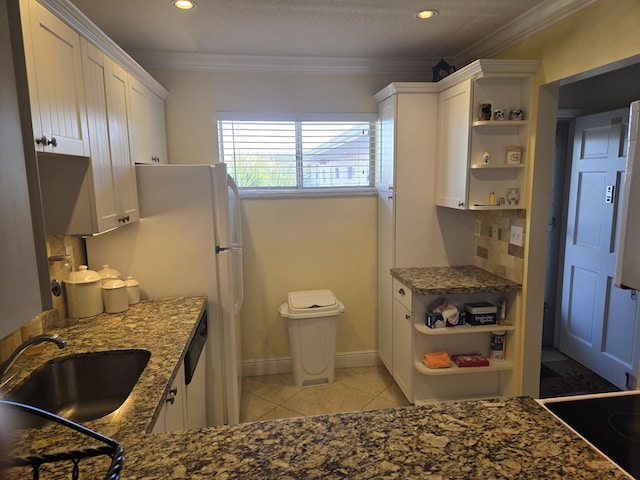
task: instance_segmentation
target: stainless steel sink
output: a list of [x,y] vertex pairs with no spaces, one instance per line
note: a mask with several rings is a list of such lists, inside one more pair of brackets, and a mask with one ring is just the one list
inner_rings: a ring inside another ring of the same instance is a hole
[[[151,354],[145,350],[117,350],[74,355],[50,361],[33,372],[24,382],[9,393],[4,399],[37,407],[76,422],[84,422],[104,417],[118,410],[127,399],[148,362]],[[34,428],[45,422],[32,415],[25,415],[30,417],[19,420],[22,428]]]

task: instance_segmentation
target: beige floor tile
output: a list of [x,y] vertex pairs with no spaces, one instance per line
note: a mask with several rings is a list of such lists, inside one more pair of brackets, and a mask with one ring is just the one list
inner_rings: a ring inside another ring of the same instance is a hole
[[374,410],[406,406],[392,400],[381,396],[377,396],[368,403],[362,410]]
[[301,389],[295,386],[292,374],[277,374],[270,375],[247,377],[243,378],[242,385],[242,391],[270,401],[276,404],[280,404],[300,391]]
[[259,420],[272,420],[277,419],[290,418],[304,416],[304,414],[287,408],[282,406],[278,406],[272,410],[271,410],[261,417],[260,416]]
[[392,378],[384,366],[373,366],[371,367],[366,367],[339,369],[336,369],[334,381],[339,383],[343,383],[349,386],[372,394],[377,395],[387,389],[390,385],[394,383]]
[[384,391],[380,393],[380,397],[390,400],[400,405],[408,405],[410,404],[398,386],[394,382],[387,387]]
[[249,422],[258,420],[268,412],[276,408],[278,405],[265,399],[256,396],[244,391],[241,397],[240,414],[240,422]]
[[282,406],[297,411],[301,412],[306,415],[313,415],[361,410],[371,399],[372,395],[356,388],[350,387],[344,384],[335,382],[329,385],[310,387],[305,388],[294,396],[283,402]]

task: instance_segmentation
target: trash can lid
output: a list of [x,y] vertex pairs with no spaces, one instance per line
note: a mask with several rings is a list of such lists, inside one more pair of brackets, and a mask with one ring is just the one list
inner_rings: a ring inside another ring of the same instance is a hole
[[335,315],[344,311],[344,307],[342,303],[338,301],[331,290],[309,290],[301,291],[289,292],[287,296],[287,303],[281,306],[280,311],[282,315],[291,318],[305,318]]

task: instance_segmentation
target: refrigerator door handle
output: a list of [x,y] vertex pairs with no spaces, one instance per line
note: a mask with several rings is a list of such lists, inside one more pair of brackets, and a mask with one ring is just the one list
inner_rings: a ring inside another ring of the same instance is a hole
[[239,193],[237,185],[235,181],[231,175],[227,175],[227,183],[228,187],[232,190],[234,197],[233,203],[235,208],[234,209],[235,221],[237,246],[241,247],[243,243],[242,238],[241,218],[239,204]]

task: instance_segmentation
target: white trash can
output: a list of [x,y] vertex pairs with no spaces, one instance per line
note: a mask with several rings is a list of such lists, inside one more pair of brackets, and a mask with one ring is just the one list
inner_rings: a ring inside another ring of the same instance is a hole
[[293,368],[294,383],[299,387],[332,383],[334,378],[336,339],[336,316],[344,311],[344,306],[330,290],[310,290],[304,291],[288,292],[287,302],[282,304],[279,309],[281,316],[288,319],[289,337]]

